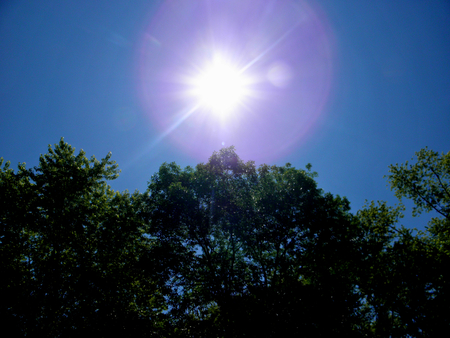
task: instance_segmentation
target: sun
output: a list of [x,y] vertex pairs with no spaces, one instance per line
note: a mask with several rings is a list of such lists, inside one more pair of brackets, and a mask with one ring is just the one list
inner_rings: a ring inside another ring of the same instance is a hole
[[192,81],[193,88],[192,93],[197,99],[200,106],[215,114],[223,115],[228,114],[237,108],[237,106],[244,103],[244,101],[249,94],[249,79],[245,76],[243,71],[228,62],[220,56],[217,56],[202,69]]

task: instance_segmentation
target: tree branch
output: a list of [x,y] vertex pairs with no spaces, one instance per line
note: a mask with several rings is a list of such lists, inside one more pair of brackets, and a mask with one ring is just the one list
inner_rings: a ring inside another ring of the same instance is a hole
[[[448,196],[449,198],[450,196],[450,194],[441,180],[439,175],[432,169],[434,168],[430,168],[433,173],[434,173],[443,189]],[[447,215],[447,218],[449,218],[449,215]]]
[[446,218],[448,218],[448,216],[443,213],[430,202],[423,197],[420,193],[416,187],[416,186],[413,182],[412,187],[413,189],[420,198],[428,205],[437,212]]

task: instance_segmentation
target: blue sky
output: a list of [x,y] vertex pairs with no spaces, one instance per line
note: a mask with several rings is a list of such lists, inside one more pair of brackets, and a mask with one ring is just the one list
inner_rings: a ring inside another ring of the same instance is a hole
[[[393,205],[396,200],[385,179],[390,164],[403,163],[424,147],[447,153],[450,149],[450,4],[446,1],[333,1],[329,0],[241,1],[234,0],[172,1],[79,1],[3,1],[0,7],[0,156],[12,163],[26,162],[28,167],[37,165],[39,156],[62,137],[73,146],[99,158],[104,157],[110,150],[122,171],[120,177],[110,185],[117,190],[144,191],[151,176],[163,162],[175,162],[183,167],[206,161],[213,151],[233,144],[244,160],[282,165],[288,162],[301,169],[309,162],[318,173],[319,186],[326,191],[348,197],[355,212],[366,200],[386,200]],[[218,51],[252,77],[252,95],[226,120],[209,114],[203,109],[191,110],[196,105],[186,90],[186,79],[196,73]],[[407,226],[422,228],[426,220],[406,217],[401,222]]]

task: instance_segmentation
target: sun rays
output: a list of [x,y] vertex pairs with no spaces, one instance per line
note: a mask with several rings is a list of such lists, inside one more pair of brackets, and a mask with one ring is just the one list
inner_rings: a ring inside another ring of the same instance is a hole
[[217,55],[204,66],[190,81],[190,93],[198,102],[199,107],[206,110],[215,115],[223,117],[237,109],[239,105],[242,105],[249,96],[251,91],[251,83],[250,79],[244,72],[221,56]]
[[201,157],[225,143],[237,146],[241,151],[264,156],[281,156],[282,148],[286,152],[307,135],[325,108],[331,83],[332,59],[331,47],[325,18],[319,14],[305,1],[290,1],[256,5],[253,1],[232,0],[224,2],[216,1],[201,3],[182,0],[176,7],[168,3],[162,6],[150,24],[142,44],[140,64],[141,97],[152,126],[161,132],[156,143],[169,136],[172,141],[188,152]]
[[249,94],[250,89],[249,86],[250,82],[244,73],[228,62],[220,56],[216,56],[198,75],[192,82],[193,87],[192,94],[198,99],[201,106],[211,111],[210,113],[222,115],[229,113],[241,103]]

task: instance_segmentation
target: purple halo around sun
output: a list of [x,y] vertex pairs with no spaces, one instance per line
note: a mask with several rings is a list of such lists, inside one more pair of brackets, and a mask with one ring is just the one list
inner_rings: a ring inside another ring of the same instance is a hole
[[305,140],[324,110],[331,86],[333,53],[329,29],[325,17],[315,10],[305,1],[274,1],[216,0],[184,1],[165,1],[150,21],[143,37],[140,52],[139,76],[141,100],[149,120],[160,132],[160,139],[167,137],[184,151],[200,159],[206,159],[213,151],[233,144],[243,159],[270,161],[286,154]]

